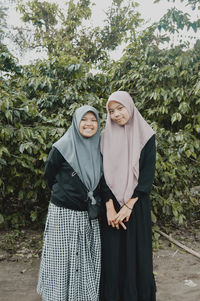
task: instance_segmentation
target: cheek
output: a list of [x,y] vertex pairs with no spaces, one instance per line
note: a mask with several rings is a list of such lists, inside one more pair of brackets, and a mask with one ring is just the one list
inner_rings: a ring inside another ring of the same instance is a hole
[[129,121],[130,117],[129,113],[127,113],[127,114],[127,118]]
[[110,115],[111,120],[114,120],[114,116],[115,115],[111,114]]
[[79,131],[83,130],[83,126],[84,126],[83,122],[80,122],[79,129]]
[[98,129],[98,125],[97,123],[94,127],[95,133],[96,133]]
[[124,114],[127,120],[128,119],[129,120],[130,119],[130,115],[128,111],[126,109],[124,113]]

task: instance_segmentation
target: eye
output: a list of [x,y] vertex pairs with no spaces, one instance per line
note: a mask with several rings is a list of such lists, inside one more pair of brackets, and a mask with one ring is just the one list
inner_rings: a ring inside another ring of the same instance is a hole
[[123,109],[123,108],[122,106],[117,109],[121,110]]
[[109,110],[109,112],[111,115],[114,111],[113,110]]

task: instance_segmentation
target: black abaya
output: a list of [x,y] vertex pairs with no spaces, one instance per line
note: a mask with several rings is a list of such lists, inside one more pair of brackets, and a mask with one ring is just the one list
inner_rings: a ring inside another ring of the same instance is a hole
[[[102,258],[101,301],[156,301],[155,291],[156,291],[153,273],[152,254],[152,229],[150,207],[150,200],[149,196],[154,176],[155,168],[155,156],[156,152],[155,143],[155,134],[146,144],[143,149],[140,156],[140,171],[138,184],[132,197],[138,196],[138,200],[134,206],[132,213],[127,224],[127,231],[120,227],[120,231],[107,225],[106,209],[102,217]],[[120,207],[117,201],[110,191],[105,187],[104,193],[106,197],[103,199],[108,200],[108,195],[112,199],[117,212],[119,211]]]

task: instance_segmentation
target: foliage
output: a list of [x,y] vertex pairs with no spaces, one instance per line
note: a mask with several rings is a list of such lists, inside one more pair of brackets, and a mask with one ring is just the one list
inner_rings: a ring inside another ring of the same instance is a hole
[[[132,37],[136,28],[140,22],[140,17],[136,10],[137,4],[133,1],[129,0],[127,5],[123,5],[123,0],[113,0],[111,5],[106,14],[105,26],[103,28],[83,25],[85,20],[90,20],[91,16],[91,1],[87,0],[80,0],[76,2],[69,0],[62,9],[56,3],[50,3],[46,1],[33,0],[26,3],[22,1],[17,1],[19,10],[22,15],[22,19],[26,24],[26,28],[18,28],[18,35],[16,35],[15,40],[20,45],[22,49],[29,49],[34,48],[46,51],[49,58],[60,54],[61,53],[83,58],[87,62],[91,62],[94,64],[108,57],[108,51],[116,49],[127,36]],[[26,36],[23,35],[26,31]]]
[[[4,213],[3,221],[4,225],[11,226],[15,228],[26,225],[26,221],[33,222],[40,220],[45,211],[49,197],[49,192],[46,186],[43,176],[44,163],[53,142],[60,138],[69,126],[71,121],[71,117],[75,109],[83,103],[91,104],[100,109],[100,113],[103,111],[102,100],[103,95],[109,93],[106,83],[106,77],[102,74],[93,75],[89,72],[87,64],[75,58],[67,57],[57,58],[53,60],[39,61],[34,65],[21,67],[21,72],[9,72],[2,77],[0,95],[0,139],[1,143],[0,152],[0,167],[2,176],[0,180],[0,201],[1,207],[0,212]],[[14,70],[11,63],[10,71]],[[5,66],[1,67],[5,70]]]
[[[181,0],[179,1],[184,2],[187,4],[185,5],[190,5],[194,11],[194,9],[196,9],[200,2],[200,0]],[[175,0],[168,0],[166,1],[175,3],[177,1]],[[164,0],[154,0],[154,3],[158,3],[159,2]]]
[[20,66],[18,66],[16,60],[5,45],[0,43],[0,72],[1,70],[0,76],[3,74],[1,74],[2,72],[13,71],[17,73],[20,73]]
[[23,258],[29,259],[34,257],[38,258],[39,255],[41,255],[42,247],[42,233],[28,230],[29,231],[20,230],[14,229],[16,230],[11,230],[8,232],[5,231],[1,232],[0,249],[6,251],[6,256],[4,257],[8,259],[14,254]]
[[[180,30],[186,29],[187,31],[190,29],[194,29],[192,30],[196,33],[199,31],[200,27],[200,20],[197,16],[196,21],[189,13],[185,13],[175,7],[169,9],[159,21],[157,24],[158,28],[161,32],[161,30],[167,31],[171,34],[178,33],[180,33]],[[180,0],[180,1],[185,3],[185,5],[190,6],[191,6],[193,11],[197,9],[200,9],[200,1],[198,0]],[[168,2],[173,2],[174,4],[177,0],[168,0]],[[154,0],[154,3],[161,2],[161,0]]]
[[159,22],[159,23],[158,27],[160,31],[162,29],[167,30],[171,33],[179,32],[179,29],[184,29],[184,27],[186,27],[188,31],[191,27],[194,31],[195,32],[197,32],[197,30],[200,26],[200,20],[194,21],[190,21],[190,17],[188,13],[184,13],[174,7],[174,8],[169,9],[167,13],[163,16]]
[[1,0],[0,2],[0,42],[1,44],[4,37],[6,24],[6,13],[7,9],[3,4]]
[[[0,69],[1,73],[0,90],[0,170],[1,174],[0,185],[0,225],[17,229],[31,224],[37,227],[44,220],[50,194],[43,177],[44,164],[51,146],[69,127],[74,110],[83,104],[91,104],[99,110],[103,127],[105,119],[105,102],[111,92],[118,89],[130,92],[140,112],[156,131],[157,141],[157,163],[156,176],[152,192],[153,202],[152,215],[154,223],[169,222],[182,223],[186,219],[197,218],[199,213],[199,201],[197,196],[192,195],[191,188],[199,185],[200,161],[200,82],[199,78],[200,44],[199,40],[191,50],[182,45],[163,49],[162,43],[168,41],[168,36],[155,35],[157,23],[136,36],[134,25],[138,27],[139,17],[135,11],[135,4],[126,7],[122,0],[115,0],[107,13],[107,20],[103,29],[98,28],[85,30],[81,22],[91,16],[90,1],[68,1],[68,13],[60,11],[56,5],[37,0],[32,0],[26,5],[21,2],[19,6],[26,24],[31,23],[35,29],[32,47],[38,47],[39,43],[49,51],[47,60],[39,60],[27,66],[20,66],[4,44],[0,44]],[[109,50],[114,49],[125,39],[129,43],[122,58],[117,63],[109,59]],[[102,71],[96,74],[91,73],[91,69],[100,59]],[[155,246],[158,247],[158,235],[154,230]]]
[[199,205],[198,199],[191,195],[191,188],[199,184],[200,170],[200,141],[199,137],[200,129],[200,88],[199,73],[200,51],[200,44],[198,41],[192,50],[183,50],[181,46],[170,49],[159,49],[157,38],[153,36],[151,28],[148,33],[146,30],[137,40],[128,46],[123,57],[110,71],[110,75],[112,78],[112,90],[128,90],[133,97],[137,106],[144,117],[151,123],[157,134],[157,162],[156,177],[152,193],[153,199],[153,218],[156,222],[156,216],[162,216],[162,221],[173,218],[174,221],[182,223],[185,218],[192,218]]

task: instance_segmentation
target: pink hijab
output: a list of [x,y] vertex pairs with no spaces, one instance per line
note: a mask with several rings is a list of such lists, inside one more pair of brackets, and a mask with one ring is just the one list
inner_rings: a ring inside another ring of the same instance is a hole
[[[101,150],[103,157],[104,176],[107,184],[121,206],[131,198],[138,183],[139,173],[139,162],[141,150],[147,142],[154,134],[153,130],[143,118],[135,106],[131,97],[126,91],[116,91],[110,95],[106,105],[107,113],[108,111],[105,129],[102,131],[101,140]],[[125,106],[131,116],[128,122],[123,126],[121,126],[112,121],[108,109],[108,105],[110,101],[115,101],[120,103]]]

